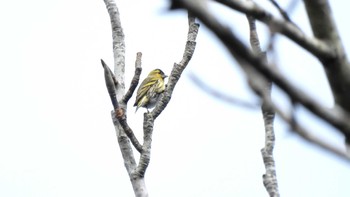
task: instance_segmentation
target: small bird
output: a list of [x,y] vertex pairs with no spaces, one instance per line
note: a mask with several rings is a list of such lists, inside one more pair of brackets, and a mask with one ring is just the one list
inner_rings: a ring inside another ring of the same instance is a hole
[[164,92],[165,88],[165,84],[164,79],[167,77],[162,70],[158,69],[153,69],[143,81],[139,87],[137,93],[136,100],[134,104],[135,107],[136,105],[136,109],[135,113],[140,107],[144,107],[148,110],[149,108],[153,108],[156,104],[158,100],[161,93]]

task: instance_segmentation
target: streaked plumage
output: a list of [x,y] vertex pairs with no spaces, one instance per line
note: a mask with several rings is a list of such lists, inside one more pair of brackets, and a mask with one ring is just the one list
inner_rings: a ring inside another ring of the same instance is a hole
[[164,74],[164,72],[159,69],[153,69],[143,81],[139,87],[137,93],[136,100],[134,104],[135,107],[136,105],[136,112],[140,107],[144,107],[148,110],[149,108],[153,108],[158,100],[160,94],[165,90],[165,87],[164,78],[168,77]]

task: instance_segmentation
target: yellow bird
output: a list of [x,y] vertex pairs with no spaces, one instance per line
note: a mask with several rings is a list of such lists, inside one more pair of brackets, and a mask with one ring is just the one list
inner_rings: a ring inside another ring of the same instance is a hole
[[143,81],[139,87],[137,93],[136,100],[134,104],[135,107],[136,105],[136,109],[135,113],[140,107],[144,107],[148,110],[149,108],[153,108],[156,104],[158,100],[161,93],[164,92],[165,88],[165,84],[164,79],[167,77],[162,70],[158,69],[153,69]]

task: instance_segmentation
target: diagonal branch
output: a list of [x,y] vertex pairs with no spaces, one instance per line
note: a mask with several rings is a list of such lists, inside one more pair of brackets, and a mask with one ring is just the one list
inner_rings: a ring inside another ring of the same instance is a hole
[[[116,87],[118,83],[115,78],[112,72],[103,60],[101,60],[102,65],[104,69],[105,78],[106,84],[110,98],[114,107],[115,115],[118,120],[120,125],[125,133],[129,138],[136,149],[140,152],[142,152],[142,147],[141,145],[138,141],[132,130],[129,126],[127,122],[127,119],[123,109],[121,109],[118,101],[116,97]],[[128,103],[124,103],[125,106]]]
[[142,53],[138,51],[135,63],[135,72],[132,80],[128,91],[127,92],[124,96],[122,100],[123,103],[127,104],[127,103],[132,96],[139,82],[140,77],[142,69],[141,64]]
[[170,75],[168,83],[165,91],[161,96],[152,112],[144,114],[144,122],[143,126],[144,132],[144,138],[143,149],[141,153],[139,163],[135,172],[138,176],[143,177],[145,173],[150,161],[151,147],[153,128],[155,119],[157,118],[164,109],[170,100],[173,91],[175,86],[179,79],[181,74],[188,64],[194,52],[196,43],[195,41],[198,32],[199,24],[195,23],[195,18],[190,15],[188,19],[189,23],[189,27],[187,43],[186,42],[185,51],[183,57],[180,63],[178,64],[175,63],[172,71]]
[[174,65],[170,75],[169,78],[166,89],[160,98],[156,105],[156,106],[152,112],[151,112],[154,119],[156,119],[165,108],[166,106],[169,102],[171,98],[171,96],[176,84],[180,78],[181,75],[184,70],[187,66],[192,57],[193,56],[196,45],[196,38],[198,33],[199,25],[198,23],[195,23],[194,17],[189,15],[188,18],[189,23],[189,27],[186,45],[182,60],[178,64],[174,62]]
[[273,0],[269,0],[277,9],[284,19],[285,20],[294,24],[289,17],[287,13],[288,12],[284,12],[286,11],[279,5],[277,1]]
[[276,69],[271,69],[271,67],[259,57],[251,53],[243,43],[233,34],[229,28],[223,25],[206,10],[191,1],[179,0],[174,0],[178,6],[182,6],[198,17],[221,41],[232,55],[234,57],[238,60],[247,63],[243,65],[252,67],[258,71],[263,76],[268,79],[270,79],[290,96],[290,98],[296,102],[301,104],[313,113],[342,132],[350,135],[350,122],[348,121],[350,118],[349,114],[342,109],[336,106],[331,109],[326,108],[322,106],[315,100],[311,98],[308,94],[297,88],[291,83]]
[[[318,136],[314,134],[296,121],[295,120],[293,116],[285,112],[278,107],[271,99],[270,95],[263,91],[258,91],[262,93],[260,96],[263,98],[264,102],[268,103],[276,112],[283,120],[291,126],[291,131],[295,132],[298,135],[303,139],[308,142],[309,142],[319,148],[337,156],[346,162],[350,163],[350,156],[343,150],[331,144]],[[255,87],[258,88],[260,87]]]
[[303,139],[321,149],[333,154],[337,156],[343,160],[348,163],[350,163],[350,158],[348,154],[343,150],[333,145],[316,135],[306,129],[306,128],[299,124],[294,121],[292,116],[287,114],[288,113],[284,112],[276,106],[277,105],[272,104],[278,115],[286,122],[290,125],[292,125],[292,131],[299,135]]
[[101,59],[101,63],[103,67],[104,71],[105,81],[108,92],[113,106],[115,110],[119,108],[119,105],[116,96],[116,92],[117,84],[118,84],[116,80],[114,75],[106,63]]
[[222,101],[224,101],[230,104],[240,106],[249,109],[257,109],[259,105],[247,102],[238,98],[233,97],[217,90],[205,83],[201,80],[194,74],[190,74],[190,78],[193,82],[195,84],[204,91],[210,95],[217,98]]
[[142,146],[139,142],[134,134],[134,133],[128,124],[127,121],[126,115],[118,116],[118,115],[116,116],[120,124],[123,129],[123,130],[130,140],[138,152],[141,153],[142,151]]
[[274,32],[278,32],[284,35],[317,57],[321,57],[321,56],[330,58],[336,56],[333,50],[329,48],[328,44],[320,40],[316,39],[318,38],[309,37],[297,27],[293,23],[275,18],[272,14],[264,10],[264,9],[252,2],[239,1],[235,0],[214,0],[242,13],[252,16],[256,19],[264,23]]

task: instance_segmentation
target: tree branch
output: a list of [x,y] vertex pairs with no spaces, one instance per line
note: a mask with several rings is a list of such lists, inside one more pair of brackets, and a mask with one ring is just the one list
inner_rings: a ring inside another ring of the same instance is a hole
[[230,104],[240,106],[249,109],[257,109],[259,105],[257,104],[250,103],[240,99],[227,95],[225,93],[218,91],[215,89],[206,84],[201,80],[194,74],[190,74],[189,76],[192,81],[201,89],[210,95],[222,101],[224,101]]
[[137,139],[132,130],[129,126],[127,122],[127,119],[125,114],[124,114],[121,116],[116,115],[117,118],[126,135],[127,135],[134,146],[139,153],[141,153],[143,149],[142,146]]
[[271,79],[274,83],[287,93],[293,101],[301,104],[313,113],[333,126],[343,133],[350,134],[350,129],[349,114],[342,109],[336,106],[332,109],[329,109],[322,106],[308,95],[293,85],[276,69],[271,69],[271,67],[259,57],[251,53],[243,43],[233,34],[229,28],[223,25],[216,19],[208,11],[203,9],[203,6],[199,6],[191,1],[179,0],[172,0],[176,2],[177,6],[181,6],[188,10],[200,19],[221,41],[232,55],[234,57],[241,62],[246,63],[241,65],[252,67],[267,79]]
[[[265,146],[261,150],[266,172],[263,176],[263,183],[270,197],[279,197],[280,195],[278,189],[278,185],[276,173],[275,162],[273,154],[274,144],[275,146],[274,120],[275,116],[275,112],[269,103],[265,101],[267,99],[263,99],[261,108],[263,116],[265,128]],[[257,32],[255,23],[255,19],[251,16],[247,15],[249,25],[250,33],[250,41],[253,52],[258,55],[261,56],[264,61],[267,61],[266,53],[261,50],[259,38]],[[271,91],[272,83],[270,79],[266,79],[268,80],[263,84],[261,91],[265,94],[268,99],[271,99]],[[253,76],[249,76],[250,78]],[[249,80],[255,80],[254,79]]]
[[[185,68],[193,55],[195,47],[195,41],[199,25],[195,23],[194,17],[189,17],[189,26],[188,39],[183,57],[180,64],[175,64],[165,91],[169,97],[165,97],[162,95],[155,109],[150,113],[145,113],[144,118],[144,140],[143,147],[137,140],[128,124],[125,111],[128,100],[130,99],[138,83],[141,72],[141,53],[138,53],[135,64],[135,73],[128,92],[123,96],[125,89],[124,80],[125,54],[124,35],[121,26],[118,10],[115,3],[112,1],[105,0],[106,6],[110,15],[113,35],[113,48],[115,60],[115,71],[116,75],[115,77],[106,64],[102,60],[102,64],[105,71],[105,77],[107,88],[111,98],[116,113],[112,113],[112,117],[118,137],[118,141],[123,157],[125,166],[127,170],[134,189],[135,196],[149,196],[144,181],[144,176],[150,160],[151,147],[153,127],[155,118],[161,113],[169,101],[173,90],[182,72]],[[130,139],[135,148],[140,152],[140,160],[137,166],[136,165],[129,139]]]
[[119,83],[119,85],[117,88],[117,96],[118,100],[121,100],[125,90],[125,82],[124,78],[125,66],[125,45],[123,29],[122,28],[120,18],[119,11],[114,0],[104,0],[107,9],[109,14],[111,23],[112,31],[113,44],[114,60],[114,71],[116,78]]
[[[142,151],[142,147],[140,143],[138,141],[132,130],[129,126],[127,122],[126,113],[125,115],[124,110],[119,107],[120,106],[118,101],[116,97],[116,88],[118,83],[115,78],[113,73],[112,72],[103,60],[101,60],[102,65],[104,69],[105,78],[107,89],[113,105],[116,117],[117,118],[125,133],[129,138],[136,149],[141,153]],[[128,93],[132,95],[133,91],[129,89]],[[138,80],[136,81],[136,85],[137,87]],[[127,103],[123,103],[124,107]],[[140,74],[139,72],[138,76],[138,78]],[[126,97],[124,95],[123,99]],[[134,77],[135,78],[136,74]]]
[[182,72],[188,64],[194,52],[195,46],[195,42],[196,36],[198,32],[199,25],[195,23],[194,17],[189,17],[189,22],[188,41],[187,41],[184,54],[180,64],[175,64],[171,73],[169,79],[165,92],[161,96],[152,112],[144,114],[144,121],[143,125],[144,135],[144,142],[142,148],[143,148],[140,156],[140,160],[138,165],[135,171],[135,176],[144,177],[145,173],[150,161],[151,148],[153,129],[155,119],[157,118],[164,109],[170,100],[173,90],[176,84],[179,79]]
[[142,70],[141,63],[142,53],[138,51],[135,63],[135,72],[132,80],[128,91],[127,92],[124,96],[122,100],[123,103],[127,104],[127,103],[132,96],[139,82],[140,77]]
[[[335,52],[335,56],[332,58],[325,56],[319,56],[318,58],[322,63],[326,71],[327,76],[335,99],[335,102],[345,109],[348,112],[350,112],[350,90],[349,92],[350,84],[350,64],[341,41],[340,36],[333,18],[330,6],[328,0],[304,0],[305,7],[308,14],[309,20],[315,37],[323,41],[328,44],[329,48]],[[346,137],[347,143],[350,144],[350,133],[346,132],[343,132]]]
[[297,134],[303,139],[319,148],[337,156],[341,159],[348,163],[350,163],[350,158],[348,154],[343,150],[325,141],[316,135],[309,131],[304,127],[295,121],[291,115],[289,115],[285,112],[284,112],[275,105],[273,105],[273,106],[277,113],[284,121],[290,125],[291,125],[291,131],[295,132]]
[[119,108],[119,105],[116,96],[116,88],[118,83],[116,80],[114,75],[106,63],[101,59],[101,63],[104,70],[104,74],[106,86],[114,109],[115,110]]
[[153,130],[154,122],[154,120],[151,114],[149,113],[144,113],[144,124],[143,122],[144,137],[143,150],[140,156],[140,160],[136,170],[137,174],[139,174],[142,178],[145,174],[145,173],[150,161],[151,147]]
[[[347,152],[346,152],[342,149],[340,149],[318,137],[319,136],[315,135],[297,122],[293,116],[283,111],[276,105],[274,103],[271,98],[270,94],[268,92],[264,91],[262,86],[252,84],[251,88],[256,92],[258,92],[258,94],[268,106],[272,106],[271,107],[285,122],[291,126],[291,131],[302,137],[300,138],[308,142],[309,142],[319,148],[337,156],[346,162],[350,162],[350,157]],[[255,84],[259,84],[263,82],[259,82]]]
[[[124,35],[123,30],[121,26],[120,18],[118,8],[113,0],[104,0],[107,9],[111,20],[113,42],[114,62],[115,78],[119,85],[116,88],[116,99],[119,105],[117,109],[116,108],[116,113],[112,111],[112,119],[116,130],[118,141],[119,146],[123,157],[124,163],[128,173],[134,190],[135,196],[140,197],[147,197],[148,193],[145,185],[144,178],[136,175],[135,173],[136,165],[131,145],[129,139],[132,141],[138,151],[142,151],[142,147],[141,147],[129,126],[127,125],[125,111],[128,98],[124,96],[125,88],[125,82],[124,78],[125,74],[125,50]],[[118,102],[119,101],[126,101],[124,102]],[[124,134],[127,133],[128,137]]]
[[[118,136],[118,142],[122,155],[125,167],[129,175],[129,177],[131,177],[133,172],[136,167],[136,162],[134,158],[132,147],[131,147],[129,139],[125,134],[122,134]],[[112,111],[111,114],[112,119],[116,130],[118,131],[122,131],[123,128],[121,126],[118,120],[114,111]]]
[[275,7],[276,7],[279,12],[284,19],[285,20],[294,24],[294,25],[296,24],[292,22],[287,13],[287,11],[286,13],[284,9],[283,11],[283,8],[279,5],[277,1],[273,0],[269,0],[274,6]]
[[175,62],[168,81],[167,86],[164,92],[161,96],[155,107],[151,112],[154,120],[157,118],[164,109],[169,102],[171,98],[171,96],[176,84],[178,81],[184,69],[185,69],[193,55],[195,49],[196,43],[195,41],[198,33],[199,25],[198,23],[195,23],[195,18],[189,15],[188,18],[189,23],[189,27],[188,36],[183,57],[179,64],[176,63]]
[[284,35],[317,57],[334,57],[335,55],[334,51],[330,49],[326,43],[313,37],[309,37],[305,34],[296,26],[292,23],[287,21],[278,19],[268,12],[259,6],[252,2],[241,1],[231,0],[214,0],[242,13],[252,16],[256,19],[264,23],[274,32],[278,32]]

